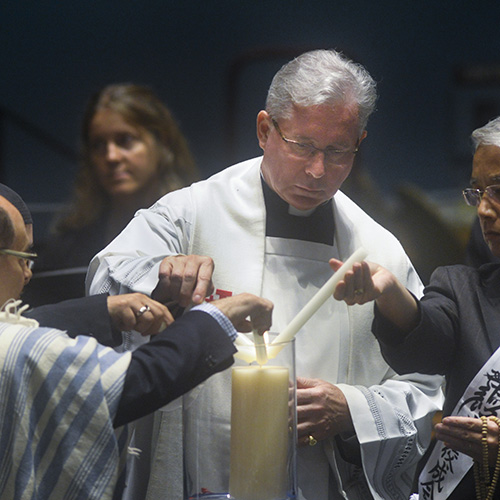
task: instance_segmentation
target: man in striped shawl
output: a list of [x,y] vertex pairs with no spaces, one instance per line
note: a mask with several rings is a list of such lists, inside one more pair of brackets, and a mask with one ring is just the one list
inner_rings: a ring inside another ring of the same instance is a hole
[[35,257],[29,250],[32,242],[19,210],[5,198],[0,195],[0,306],[0,348],[0,497],[17,500],[74,499],[105,499],[120,498],[123,488],[124,469],[127,438],[125,424],[159,408],[217,372],[232,364],[235,349],[232,343],[237,331],[250,331],[253,327],[262,332],[270,327],[272,303],[247,293],[217,301],[189,313],[155,336],[152,341],[133,352],[119,353],[98,343],[95,338],[80,336],[73,339],[60,330],[42,327],[34,320],[23,317],[18,298],[31,277],[29,259]]

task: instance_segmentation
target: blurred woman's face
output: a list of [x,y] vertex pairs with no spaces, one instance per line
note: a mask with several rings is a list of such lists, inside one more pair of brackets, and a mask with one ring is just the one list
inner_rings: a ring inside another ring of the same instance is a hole
[[111,198],[117,198],[131,196],[150,189],[157,180],[158,174],[158,157],[154,136],[144,129],[135,127],[126,122],[120,114],[110,109],[103,108],[95,114],[90,124],[89,137],[90,157],[99,181],[101,185]]

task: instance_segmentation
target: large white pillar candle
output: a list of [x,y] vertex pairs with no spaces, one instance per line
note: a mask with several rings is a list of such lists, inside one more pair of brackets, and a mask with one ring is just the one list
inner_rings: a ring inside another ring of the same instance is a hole
[[290,386],[288,368],[280,366],[244,366],[232,368],[231,438],[229,491],[232,498],[239,500],[281,500],[287,497],[287,467],[289,434],[289,400]]

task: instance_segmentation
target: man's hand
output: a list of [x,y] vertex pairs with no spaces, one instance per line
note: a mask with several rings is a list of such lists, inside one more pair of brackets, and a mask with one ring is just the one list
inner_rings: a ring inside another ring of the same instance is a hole
[[153,298],[163,303],[170,301],[175,301],[182,307],[187,307],[190,305],[199,305],[213,292],[214,288],[212,281],[212,276],[214,268],[214,262],[210,257],[194,255],[178,255],[164,258],[160,265],[159,274],[159,282],[152,294]]
[[107,300],[108,311],[110,315],[113,326],[117,329],[122,331],[135,330],[139,332],[144,336],[157,334],[171,324],[174,320],[168,308],[162,304],[141,293],[131,293],[128,294],[109,296]]
[[270,301],[248,293],[244,293],[213,301],[210,303],[215,306],[228,317],[235,327],[238,332],[250,332],[255,329],[260,335],[271,328],[272,320],[272,315],[273,305]]
[[303,445],[309,443],[309,435],[318,441],[333,437],[338,434],[346,432],[355,432],[347,402],[343,393],[334,385],[322,380],[297,377],[297,391],[298,443]]

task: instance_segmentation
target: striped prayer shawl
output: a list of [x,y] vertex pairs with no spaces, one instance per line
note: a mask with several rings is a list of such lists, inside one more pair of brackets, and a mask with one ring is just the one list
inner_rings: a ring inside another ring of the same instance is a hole
[[124,377],[130,361],[130,353],[118,353],[97,343],[94,339],[82,335],[72,340],[63,332],[54,329],[29,327],[17,324],[0,323],[0,498],[12,500],[111,499],[120,497],[123,476],[127,441],[126,427],[115,433],[112,424],[123,388]]

